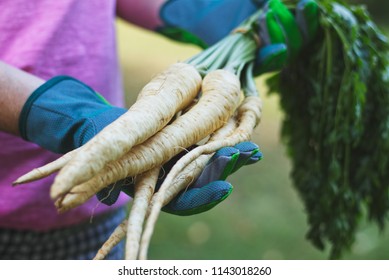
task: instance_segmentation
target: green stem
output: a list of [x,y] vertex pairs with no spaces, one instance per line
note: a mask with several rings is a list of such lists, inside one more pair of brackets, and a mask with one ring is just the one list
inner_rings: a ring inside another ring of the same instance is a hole
[[239,42],[234,46],[234,50],[228,58],[226,65],[228,65],[232,68],[234,68],[239,77],[243,69],[246,65],[254,60],[257,48],[255,40],[249,34],[245,33],[246,34],[237,34],[240,38]]
[[202,75],[206,75],[210,71],[218,69],[230,69],[240,77],[243,70],[247,64],[255,59],[256,51],[258,47],[255,37],[254,37],[257,31],[255,26],[259,16],[262,11],[258,11],[245,21],[232,33],[214,45],[202,52],[186,61],[188,63],[197,67],[199,71]]
[[254,96],[259,96],[259,94],[254,78],[253,71],[254,67],[254,63],[252,62],[251,62],[247,64],[244,70],[244,74],[242,78],[242,87],[245,97]]
[[211,47],[203,51],[189,59],[185,62],[196,66],[203,64],[206,65],[214,61],[215,57],[219,56],[219,55],[223,54],[224,51],[229,49],[231,44],[233,44],[233,42],[231,42],[231,38],[228,36]]

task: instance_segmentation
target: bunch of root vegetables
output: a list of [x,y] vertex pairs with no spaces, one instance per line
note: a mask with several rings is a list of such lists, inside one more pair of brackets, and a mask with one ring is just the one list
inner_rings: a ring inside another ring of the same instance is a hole
[[[253,81],[253,63],[258,45],[254,24],[257,16],[253,16],[244,23],[238,32],[233,33],[212,47],[207,49],[185,62],[173,64],[164,71],[158,74],[141,90],[136,101],[125,114],[109,125],[83,146],[64,155],[58,159],[44,166],[37,168],[17,179],[14,184],[20,184],[40,179],[58,171],[50,191],[51,197],[60,213],[81,205],[107,186],[125,178],[133,178],[135,182],[133,203],[128,218],[120,224],[96,255],[95,259],[103,259],[116,244],[126,237],[126,259],[146,259],[149,243],[161,208],[196,179],[215,152],[222,147],[231,146],[250,139],[254,130],[260,119],[262,105]],[[163,165],[183,150],[201,142],[205,144],[199,145],[179,159],[167,175],[158,190],[155,189],[160,170]]]
[[[65,155],[52,163],[34,170],[18,179],[15,184],[36,180],[59,170],[50,192],[60,213],[83,203],[107,186],[127,177],[135,178],[134,200],[128,219],[119,226],[97,254],[95,259],[101,259],[124,237],[127,241],[126,259],[145,259],[155,223],[162,207],[195,180],[214,153],[221,148],[249,140],[261,116],[261,103],[253,78],[255,56],[261,44],[258,38],[258,20],[261,10],[250,17],[237,29],[218,43],[182,63],[176,63],[155,77],[142,90],[135,104],[121,117],[103,130],[84,146]],[[330,257],[337,258],[353,244],[358,227],[365,216],[383,229],[389,210],[389,41],[379,30],[363,7],[351,6],[339,0],[317,0],[320,12],[320,30],[318,35],[294,61],[268,80],[271,90],[279,93],[281,107],[285,114],[282,131],[292,162],[292,181],[304,204],[308,217],[309,229],[307,237],[317,248],[324,250],[328,242],[331,247]],[[155,187],[161,166],[176,155],[199,141],[203,143],[179,159],[170,171],[157,191]],[[283,0],[292,10],[298,4],[298,0]]]

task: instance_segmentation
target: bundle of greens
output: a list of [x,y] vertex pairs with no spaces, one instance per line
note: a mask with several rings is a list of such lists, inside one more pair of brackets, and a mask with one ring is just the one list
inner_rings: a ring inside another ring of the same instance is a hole
[[[292,180],[305,205],[310,228],[307,237],[317,248],[324,249],[329,242],[331,249],[331,258],[337,258],[353,244],[358,226],[365,217],[375,222],[383,229],[389,208],[389,62],[389,45],[387,39],[379,30],[363,7],[349,6],[333,0],[318,0],[320,8],[320,34],[288,67],[268,80],[271,91],[279,94],[282,108],[285,113],[282,132],[292,163]],[[289,1],[290,6],[296,5],[296,1]]]

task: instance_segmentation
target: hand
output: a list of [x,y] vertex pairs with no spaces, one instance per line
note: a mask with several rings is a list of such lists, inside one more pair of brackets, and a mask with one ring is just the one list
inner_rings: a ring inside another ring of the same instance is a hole
[[[34,91],[27,101],[22,110],[19,124],[21,133],[24,139],[38,144],[44,148],[57,153],[65,153],[81,146],[94,136],[101,130],[124,113],[126,109],[112,106],[91,88],[79,81],[70,77],[60,76],[50,80]],[[245,142],[232,147],[223,148],[216,153],[195,183],[185,192],[176,197],[170,204],[165,207],[164,211],[180,215],[188,215],[202,212],[208,210],[222,201],[232,192],[232,186],[224,181],[226,177],[244,165],[253,163],[261,159],[262,155],[256,145],[250,142]],[[109,206],[115,203],[121,191],[133,196],[133,189],[132,178],[126,178],[104,189],[97,194],[98,199]],[[182,155],[178,155],[164,166],[166,173]],[[162,176],[160,183],[164,180]]]
[[310,42],[316,34],[319,25],[318,8],[317,3],[313,0],[301,0],[298,4],[295,13],[295,17],[280,0],[269,0],[265,5],[262,13],[259,19],[259,35],[261,39],[262,46],[259,50],[256,61],[256,66],[255,73],[259,74],[272,71],[280,70],[296,57],[304,45]]
[[[225,147],[216,152],[200,175],[198,179],[185,190],[178,195],[167,205],[161,210],[177,215],[191,215],[201,213],[212,208],[228,197],[234,187],[225,180],[229,175],[235,172],[243,166],[255,163],[263,157],[257,145],[251,142],[242,142],[233,147]],[[97,194],[99,200],[106,204],[111,205],[115,203],[121,191],[122,191],[133,197],[133,180],[126,179],[118,182],[104,189]],[[156,189],[161,185],[165,176],[176,162],[186,152],[183,152],[165,164]]]
[[77,80],[66,76],[58,76],[53,78],[45,83],[32,93],[23,107],[19,119],[19,128],[22,138],[35,143],[46,149],[56,153],[66,153],[83,145],[107,125],[115,120],[121,115],[126,112],[126,109],[117,107],[111,105],[101,96],[88,86]]
[[183,42],[192,43],[204,48],[215,43],[227,35],[243,21],[260,7],[265,0],[222,0],[218,1],[200,0],[168,0],[160,7],[160,16],[164,25],[159,27],[157,30],[168,37]]
[[191,215],[200,213],[208,210],[212,208],[228,197],[232,191],[233,187],[229,182],[225,181],[227,177],[235,172],[243,166],[255,163],[262,159],[262,155],[257,145],[251,142],[242,142],[232,147],[226,147],[221,149],[216,152],[198,178],[188,189],[183,191],[168,204],[163,209],[164,211],[178,215]]
[[206,47],[215,43],[227,35],[245,19],[260,8],[264,9],[259,20],[259,35],[262,45],[257,56],[255,74],[260,74],[281,69],[294,59],[301,49],[305,45],[313,39],[319,26],[318,6],[315,0],[302,0],[298,3],[294,16],[280,0],[264,0],[260,1],[244,0],[222,0],[218,1],[200,0],[170,0],[163,4],[160,11],[161,19],[165,24],[157,30],[163,34],[176,40],[193,43],[202,47]]

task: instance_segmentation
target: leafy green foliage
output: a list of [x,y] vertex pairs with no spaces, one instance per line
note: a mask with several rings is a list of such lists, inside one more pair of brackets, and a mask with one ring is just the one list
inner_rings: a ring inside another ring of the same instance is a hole
[[[295,186],[304,202],[310,228],[306,236],[317,248],[324,249],[329,242],[331,249],[331,258],[337,258],[354,243],[356,231],[363,217],[367,217],[383,228],[389,207],[389,43],[372,21],[369,15],[363,7],[340,5],[339,1],[329,0],[318,1],[320,8],[320,21],[321,29],[317,39],[303,50],[300,56],[285,69],[267,81],[272,91],[280,95],[282,109],[285,113],[282,134],[293,164],[292,176]],[[297,1],[289,1],[295,5]]]
[[371,14],[373,15],[375,19],[379,20],[381,22],[388,22],[388,18],[387,17],[389,9],[389,1],[377,0],[349,0],[350,3],[357,4],[361,4],[366,5],[366,6]]

